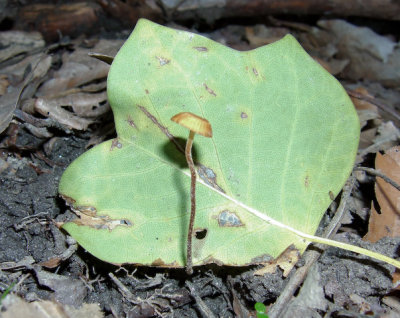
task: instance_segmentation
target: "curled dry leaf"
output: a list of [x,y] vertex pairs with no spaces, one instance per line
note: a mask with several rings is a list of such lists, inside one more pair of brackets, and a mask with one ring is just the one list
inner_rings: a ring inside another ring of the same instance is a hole
[[49,117],[57,121],[61,124],[66,126],[69,128],[81,130],[86,130],[90,124],[94,122],[94,120],[87,119],[79,117],[68,111],[64,109],[58,104],[55,101],[43,98],[38,98],[35,103],[35,110],[44,116]]
[[[38,98],[33,106],[35,110],[44,116],[49,117],[70,128],[81,130],[87,129],[88,125],[94,122],[96,118],[104,114],[110,110],[109,104],[107,102],[107,97],[106,92],[101,92],[96,94],[84,93],[78,93],[56,98]],[[68,111],[65,107],[69,106],[72,108],[73,112]]]
[[65,90],[83,85],[84,84],[106,77],[110,66],[90,57],[89,55],[90,51],[103,52],[109,55],[115,55],[117,51],[122,44],[122,41],[116,40],[100,40],[93,49],[77,48],[73,53],[63,55],[63,66],[55,73],[53,78],[45,83],[38,92],[42,95],[55,95]]
[[96,94],[91,94],[79,93],[66,96],[59,100],[60,105],[71,105],[73,110],[76,115],[83,117],[97,117],[105,113],[110,110],[108,103],[106,103],[107,98],[106,91]]
[[[387,183],[381,178],[377,177],[375,188],[376,197],[380,207],[380,213],[377,212],[373,204],[372,205],[368,233],[364,236],[364,240],[375,242],[384,237],[395,237],[400,236],[400,193],[391,185]],[[385,155],[377,154],[375,164],[377,170],[378,170],[396,182],[400,184],[400,146],[396,146],[388,150]]]

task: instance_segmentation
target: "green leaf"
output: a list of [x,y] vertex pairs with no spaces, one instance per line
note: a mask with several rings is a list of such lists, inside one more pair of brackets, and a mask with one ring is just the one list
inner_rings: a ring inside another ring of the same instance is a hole
[[[324,212],[342,187],[352,169],[359,138],[359,122],[353,106],[342,86],[306,53],[292,36],[288,35],[275,43],[247,52],[236,51],[201,36],[164,27],[142,19],[113,61],[108,78],[108,97],[114,113],[118,138],[98,145],[81,156],[68,167],[60,182],[59,191],[82,218],[65,224],[64,228],[89,252],[106,262],[178,267],[185,265],[186,241],[190,207],[190,176],[183,152],[188,131],[169,120],[172,116],[183,111],[189,111],[210,120],[214,138],[194,137],[194,158],[198,169],[196,229],[200,235],[193,241],[194,265],[210,263],[237,265],[253,264],[279,254],[292,244],[302,252],[309,243],[292,232],[288,227],[310,234],[314,234]],[[276,220],[269,223],[261,221],[257,214]]]
[[258,314],[259,313],[265,313],[266,309],[266,307],[263,303],[257,302],[254,306],[254,307]]

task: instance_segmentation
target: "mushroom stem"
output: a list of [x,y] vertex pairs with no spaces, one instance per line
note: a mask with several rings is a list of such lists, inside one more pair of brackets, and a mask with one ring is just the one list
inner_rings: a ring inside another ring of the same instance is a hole
[[196,184],[196,173],[191,151],[194,137],[195,134],[191,129],[188,137],[185,149],[185,155],[191,174],[191,188],[190,192],[191,202],[191,209],[189,226],[188,230],[187,247],[187,256],[186,271],[189,276],[193,273],[192,264],[192,240],[194,223],[196,210],[195,190]]
[[187,246],[187,250],[186,271],[190,276],[193,272],[192,265],[192,239],[196,208],[195,195],[196,177],[196,173],[195,166],[193,162],[191,151],[194,137],[195,133],[199,134],[206,137],[211,138],[212,136],[212,131],[211,124],[204,118],[198,116],[189,112],[182,112],[175,115],[170,119],[173,121],[190,130],[189,136],[187,140],[185,151],[185,155],[191,174],[191,212],[188,233]]

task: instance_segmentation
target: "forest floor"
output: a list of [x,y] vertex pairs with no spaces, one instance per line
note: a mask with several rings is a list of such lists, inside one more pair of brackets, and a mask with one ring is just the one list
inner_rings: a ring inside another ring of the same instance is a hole
[[[89,148],[115,135],[112,115],[105,94],[108,65],[87,56],[89,50],[113,56],[129,34],[128,30],[119,33],[69,39],[47,47],[39,34],[0,32],[0,64],[0,123],[5,129],[0,136],[0,268],[1,317],[42,317],[35,310],[49,313],[53,317],[216,317],[255,317],[254,304],[260,302],[272,307],[280,295],[285,295],[291,278],[314,256],[322,254],[307,270],[308,275],[303,283],[279,310],[279,317],[400,317],[400,307],[394,267],[363,256],[335,248],[310,247],[286,278],[279,267],[272,273],[255,277],[254,273],[260,266],[234,268],[214,265],[197,267],[190,278],[183,269],[163,269],[130,265],[119,267],[100,261],[80,247],[56,224],[70,218],[73,214],[58,194],[58,184],[63,172],[70,163]],[[357,166],[374,168],[375,154],[387,152],[399,143],[400,71],[392,71],[400,62],[400,49],[396,46],[395,35],[379,34],[368,28],[362,28],[342,20],[321,20],[316,25],[279,22],[280,26],[268,25],[228,25],[202,34],[236,49],[246,50],[270,43],[288,33],[293,34],[307,51],[339,79],[351,96],[360,116],[362,131]],[[380,209],[374,190],[376,177],[363,171],[353,171],[349,196],[342,203],[340,194],[322,219],[318,234],[322,233],[340,204],[344,210],[341,227],[333,239],[358,245],[392,257],[398,257],[400,238],[372,236],[373,243],[362,239],[369,231],[371,201]],[[396,219],[392,217],[385,225],[394,233]],[[390,168],[398,172],[400,168],[398,164]]]

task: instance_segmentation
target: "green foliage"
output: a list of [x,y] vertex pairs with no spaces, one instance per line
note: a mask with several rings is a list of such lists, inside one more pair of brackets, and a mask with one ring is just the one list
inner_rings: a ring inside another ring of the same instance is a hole
[[[190,178],[183,150],[188,131],[169,121],[172,116],[183,111],[189,111],[210,120],[213,130],[213,139],[195,138],[193,152],[198,172],[196,230],[205,236],[193,239],[194,265],[210,263],[233,265],[253,264],[268,256],[276,257],[291,244],[303,252],[308,243],[287,228],[291,227],[308,234],[314,234],[324,212],[343,185],[352,169],[359,138],[359,122],[353,106],[342,86],[304,51],[293,37],[289,35],[270,45],[246,52],[239,52],[198,35],[163,27],[146,20],[140,20],[135,29],[115,58],[108,76],[108,95],[115,119],[118,138],[103,143],[86,152],[69,166],[60,180],[59,190],[82,219],[64,224],[64,228],[89,252],[106,262],[178,267],[185,265],[185,249],[190,206]],[[284,227],[260,221],[254,211],[282,223]]]
[[266,306],[262,303],[257,302],[254,306],[254,307],[256,311],[256,317],[259,318],[268,318],[268,315],[266,313]]
[[11,291],[15,284],[15,282],[14,282],[12,283],[11,283],[9,287],[1,294],[0,299],[0,306],[2,302]]

